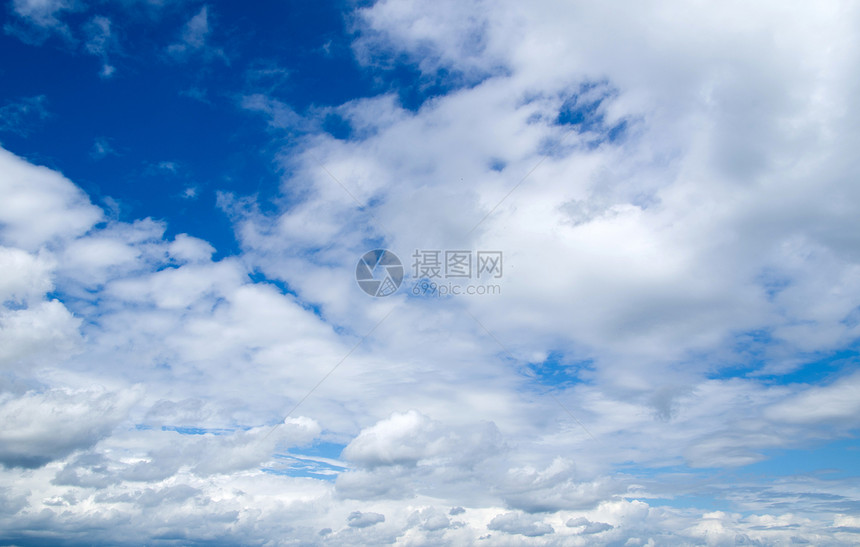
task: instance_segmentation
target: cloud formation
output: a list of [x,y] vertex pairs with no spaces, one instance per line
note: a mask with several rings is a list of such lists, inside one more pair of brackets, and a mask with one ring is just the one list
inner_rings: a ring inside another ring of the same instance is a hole
[[[169,219],[110,217],[73,180],[0,148],[0,484],[0,540],[16,544],[62,536],[71,544],[151,542],[454,545],[855,544],[860,534],[860,483],[838,456],[852,448],[858,425],[856,341],[860,335],[856,204],[857,94],[856,6],[839,2],[790,7],[774,2],[687,7],[660,2],[628,3],[625,16],[598,4],[447,2],[431,4],[382,0],[352,13],[353,50],[362,70],[377,76],[406,65],[414,74],[420,104],[405,104],[396,90],[304,110],[290,106],[278,87],[246,77],[233,106],[272,139],[270,160],[283,175],[275,201],[223,191],[217,198],[239,241],[236,254],[218,254],[212,241],[169,230]],[[505,263],[500,295],[422,299],[410,293],[413,275],[393,297],[372,299],[358,289],[353,275],[359,255],[383,246],[409,262],[415,249],[503,250]],[[226,56],[212,41],[214,9],[197,5],[155,54],[180,62]],[[78,5],[15,1],[10,8],[21,21],[65,35],[79,32],[62,17]],[[114,19],[87,12],[85,49],[102,60],[105,78],[117,47]],[[801,451],[822,451],[837,471],[791,461]],[[326,120],[337,118],[346,130],[328,133]],[[160,177],[182,164],[164,162]],[[829,358],[825,374],[813,365]]]

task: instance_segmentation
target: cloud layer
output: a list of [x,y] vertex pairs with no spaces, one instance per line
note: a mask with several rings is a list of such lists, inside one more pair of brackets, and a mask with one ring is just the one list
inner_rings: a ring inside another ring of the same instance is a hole
[[[350,13],[353,55],[369,74],[408,65],[418,90],[437,89],[410,107],[394,91],[299,112],[263,84],[235,97],[235,107],[272,136],[272,161],[284,174],[275,201],[222,191],[217,202],[234,227],[241,252],[217,259],[211,242],[185,234],[169,235],[167,220],[116,220],[64,175],[0,148],[0,485],[0,540],[17,544],[60,537],[69,544],[181,543],[351,545],[441,545],[856,544],[860,531],[860,481],[845,469],[755,473],[756,465],[804,450],[849,449],[860,426],[855,342],[860,334],[860,226],[855,212],[858,138],[857,7],[847,2],[789,6],[779,3],[680,6],[661,2],[628,3],[623,17],[606,6],[549,2],[416,2],[383,0]],[[435,298],[415,297],[413,275],[394,296],[373,299],[354,280],[355,262],[366,250],[385,247],[397,253],[409,271],[415,249],[501,250],[506,264],[498,295]],[[68,14],[85,13],[86,52],[102,59],[104,78],[113,75],[114,25],[80,3],[15,1],[8,33],[24,33],[33,44],[55,32],[71,42],[78,33]],[[173,62],[228,57],[211,41],[217,6],[194,5],[164,53]],[[331,118],[348,129],[337,137],[324,129]]]

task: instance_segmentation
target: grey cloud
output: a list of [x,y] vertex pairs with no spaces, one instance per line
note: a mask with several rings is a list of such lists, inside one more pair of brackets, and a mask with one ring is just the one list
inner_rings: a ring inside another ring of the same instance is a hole
[[357,528],[366,528],[385,521],[385,516],[379,513],[355,511],[348,516],[347,520],[350,527]]
[[10,515],[14,515],[23,509],[28,506],[27,495],[23,493],[19,494],[11,493],[9,488],[4,487],[0,487],[0,517]]
[[42,393],[30,392],[18,398],[9,394],[0,395],[0,421],[5,425],[0,432],[0,463],[8,467],[36,468],[66,456],[77,450],[88,448],[107,436],[125,417],[128,410],[138,396],[132,392],[119,392],[77,391],[62,389],[54,389]]
[[510,534],[521,535],[529,537],[537,537],[555,533],[552,526],[543,522],[521,514],[513,512],[509,512],[495,516],[486,527],[491,530],[500,531]]
[[566,521],[566,526],[572,528],[581,527],[583,528],[579,533],[588,535],[595,534],[610,530],[614,528],[613,526],[607,523],[599,522],[593,522],[584,517],[579,517],[577,518],[572,518]]
[[426,507],[411,514],[408,520],[409,524],[420,526],[421,529],[430,532],[434,532],[446,529],[452,525],[450,519],[446,516],[445,512],[435,507]]

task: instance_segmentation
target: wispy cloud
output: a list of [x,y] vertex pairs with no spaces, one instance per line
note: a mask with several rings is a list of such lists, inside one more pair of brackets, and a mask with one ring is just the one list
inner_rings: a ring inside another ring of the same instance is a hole
[[228,58],[222,49],[211,44],[210,37],[212,32],[209,11],[209,7],[204,5],[199,12],[189,19],[182,29],[179,41],[168,46],[167,51],[168,55],[177,61],[185,61],[195,55],[199,55],[208,60],[219,58],[228,63]]
[[91,149],[90,155],[93,159],[98,160],[110,155],[119,155],[114,149],[110,143],[110,139],[103,137],[98,137],[95,141]]
[[46,106],[48,101],[45,95],[39,95],[37,96],[27,97],[0,107],[0,131],[15,133],[21,135],[26,135],[35,129],[39,124],[50,116]]
[[78,3],[74,0],[14,0],[11,4],[11,10],[18,18],[18,22],[8,23],[3,27],[5,32],[16,36],[25,42],[36,45],[40,44],[53,34],[57,34],[68,41],[73,41],[71,29],[62,19],[63,14],[78,9]]
[[95,16],[82,28],[86,36],[86,40],[84,47],[87,52],[100,58],[103,64],[100,76],[104,78],[109,78],[115,73],[115,67],[111,64],[110,59],[111,52],[118,48],[117,41],[112,31],[110,18],[102,16]]

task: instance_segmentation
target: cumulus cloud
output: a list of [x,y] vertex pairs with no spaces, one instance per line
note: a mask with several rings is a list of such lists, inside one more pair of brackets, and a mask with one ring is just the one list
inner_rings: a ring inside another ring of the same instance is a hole
[[215,251],[214,247],[207,242],[198,238],[191,237],[186,234],[179,234],[170,245],[168,253],[178,260],[192,262],[199,262],[211,259],[212,255]]
[[[795,427],[803,409],[791,415],[778,401],[804,401],[809,385],[775,386],[750,378],[709,379],[710,375],[743,363],[754,350],[764,352],[764,374],[788,372],[803,362],[786,356],[841,347],[858,335],[848,318],[856,306],[856,255],[835,234],[856,233],[856,220],[819,193],[821,183],[850,203],[857,197],[840,182],[849,170],[830,163],[832,147],[818,139],[836,127],[852,143],[857,137],[835,113],[852,111],[844,61],[820,54],[828,39],[776,4],[760,5],[751,26],[730,17],[732,7],[715,8],[708,14],[638,5],[629,21],[598,8],[505,5],[487,10],[479,3],[427,7],[391,0],[360,9],[356,22],[363,34],[355,46],[362,62],[383,70],[408,56],[427,78],[441,78],[453,91],[409,111],[392,96],[353,101],[338,111],[354,132],[349,140],[314,135],[303,149],[282,159],[292,176],[284,188],[294,200],[284,214],[264,216],[246,202],[236,209],[241,239],[269,276],[281,278],[342,324],[363,324],[347,286],[354,256],[375,237],[407,256],[415,247],[505,248],[509,272],[501,298],[452,301],[449,309],[471,311],[504,345],[504,352],[521,363],[541,362],[548,346],[563,347],[581,381],[556,394],[597,436],[593,452],[615,461],[684,462],[698,467],[746,465],[766,458],[763,451],[818,432]],[[401,477],[424,474],[423,461],[438,461],[443,427],[409,412],[364,428],[343,453],[357,467],[338,478],[340,491],[376,499],[415,495]],[[625,487],[594,475],[605,467],[565,435],[583,434],[575,424],[539,438],[578,456],[495,467],[493,478],[506,503],[528,510],[592,507]],[[461,353],[438,351],[436,359],[468,363],[473,378],[482,377],[481,358],[463,359],[462,330],[484,331],[439,309],[407,301],[398,317],[420,333],[421,348],[457,348]],[[818,27],[853,33],[826,8],[809,15]],[[834,401],[809,417],[851,412],[836,387]],[[273,125],[285,125],[273,102],[254,98]],[[504,431],[516,429],[516,420],[496,410]],[[747,344],[760,332],[770,333],[769,343],[750,348]],[[609,521],[597,520],[589,530],[611,533]],[[403,339],[416,340],[408,328],[389,327]],[[517,408],[532,420],[538,415],[520,401]],[[457,378],[449,366],[433,372]],[[416,367],[423,360],[412,353],[407,359]],[[786,38],[762,42],[763,33]]]
[[[593,374],[620,396],[634,392],[650,397],[657,369],[689,391],[693,377],[722,362],[742,359],[723,350],[737,334],[762,329],[775,333],[770,351],[775,366],[785,352],[825,350],[850,340],[856,331],[841,322],[858,302],[829,299],[821,289],[832,282],[842,294],[853,294],[853,259],[820,238],[822,224],[843,235],[855,231],[852,216],[826,213],[828,199],[815,208],[818,185],[792,171],[766,171],[741,157],[752,149],[771,166],[796,156],[822,168],[815,180],[828,180],[835,193],[845,192],[835,171],[824,162],[828,149],[803,139],[834,121],[832,110],[811,110],[809,81],[774,59],[791,59],[801,47],[809,65],[837,73],[841,69],[816,54],[818,35],[809,35],[805,46],[770,47],[750,58],[741,47],[713,52],[676,46],[688,39],[701,46],[690,29],[653,36],[634,26],[629,42],[607,41],[585,28],[573,39],[552,10],[485,10],[470,4],[468,18],[451,16],[482,36],[481,60],[488,70],[502,58],[512,74],[484,76],[480,83],[408,112],[393,101],[361,100],[348,107],[355,120],[376,120],[372,129],[350,143],[315,137],[312,154],[291,157],[291,188],[308,188],[307,197],[277,219],[250,216],[239,230],[246,244],[261,251],[260,262],[270,275],[281,277],[342,321],[349,322],[344,294],[323,269],[289,260],[292,248],[314,249],[318,241],[337,241],[342,252],[319,257],[328,270],[334,263],[345,272],[352,266],[336,257],[352,257],[366,238],[385,235],[391,247],[410,250],[435,240],[456,247],[505,247],[516,274],[506,278],[503,297],[463,303],[523,359],[548,342],[596,362]],[[387,37],[386,47],[427,57],[427,49],[439,52],[437,64],[467,70],[474,62],[446,46],[461,43],[467,33],[458,26],[425,23],[448,12],[405,3],[381,2],[361,12],[365,26]],[[572,10],[560,20],[593,20],[609,26],[622,25],[600,10]],[[785,143],[771,119],[793,119],[807,129]],[[537,36],[555,36],[554,49],[537,64],[523,60],[543,43]],[[721,41],[726,29],[694,17],[698,31]],[[667,76],[628,69],[627,54]],[[769,145],[738,144],[726,135],[741,132]],[[781,34],[798,22],[774,7]],[[748,109],[771,95],[781,97],[765,111]],[[792,190],[775,203],[772,191],[778,183]],[[494,209],[524,173],[530,173],[522,186]],[[772,277],[793,280],[772,295]],[[355,201],[376,204],[371,215],[356,210]],[[585,44],[597,45],[596,57],[579,55]],[[319,157],[348,193],[318,167]],[[526,33],[515,45],[510,39],[512,26]],[[823,299],[815,312],[806,305],[814,294]],[[753,45],[758,34],[747,28],[742,39]],[[464,235],[492,210],[469,241]],[[816,265],[826,258],[832,266],[827,275]],[[779,82],[790,82],[791,96],[783,96]],[[677,65],[697,67],[687,74],[670,68]],[[769,218],[783,227],[763,230]],[[566,77],[559,77],[558,59],[563,59]],[[643,8],[642,17],[660,19],[655,13]],[[815,14],[826,25],[832,12]],[[849,99],[832,87],[836,102]],[[676,18],[659,23],[673,30]],[[504,170],[490,168],[503,158]],[[422,142],[420,150],[403,143]],[[696,124],[703,116],[714,124]],[[722,62],[733,68],[721,73]]]
[[4,274],[0,281],[0,303],[9,301],[21,303],[40,299],[46,293],[53,288],[51,274],[55,264],[46,254],[31,254],[21,249],[5,247],[0,247],[0,269]]
[[428,507],[414,512],[409,519],[417,522],[420,527],[426,531],[433,532],[446,529],[451,526],[451,522],[445,512],[435,507]]
[[81,235],[102,218],[102,212],[91,204],[87,195],[62,175],[46,168],[33,165],[5,150],[0,149],[0,192],[5,196],[0,206],[0,222],[3,226],[1,242],[28,250],[36,250],[42,246],[56,241]]
[[498,430],[492,422],[479,426],[454,427],[434,421],[416,411],[412,410],[405,413],[394,413],[390,417],[362,430],[341,452],[344,459],[357,465],[339,476],[336,484],[343,495],[351,498],[369,499],[410,497],[424,490],[424,481],[431,476],[437,488],[447,491],[455,491],[463,486],[461,481],[483,481],[481,467],[494,470],[499,463],[496,458],[505,450]]
[[436,443],[428,442],[433,433],[429,419],[415,411],[410,411],[404,414],[396,413],[390,418],[364,430],[347,446],[343,453],[344,458],[372,467],[379,465],[414,464],[424,457],[431,456],[439,452],[440,448]]
[[30,392],[18,397],[8,393],[0,395],[0,415],[5,426],[0,434],[0,463],[8,467],[38,467],[66,456],[74,451],[88,448],[111,433],[112,429],[125,418],[126,413],[136,398],[133,392],[112,393],[103,391],[89,391],[54,389],[42,393]]
[[0,369],[26,369],[35,365],[55,362],[58,359],[62,359],[79,349],[80,336],[78,331],[81,321],[72,315],[65,306],[56,300],[36,303],[22,309],[11,309],[0,308]]
[[[501,54],[514,76],[489,77],[470,89],[427,104],[417,115],[375,100],[357,102],[351,110],[377,122],[370,136],[351,143],[315,140],[314,157],[292,159],[307,170],[315,194],[272,226],[246,231],[248,244],[266,245],[250,235],[266,231],[292,246],[313,235],[339,240],[348,250],[361,234],[340,233],[330,218],[349,218],[356,203],[317,167],[319,157],[360,203],[379,202],[371,218],[356,216],[346,226],[366,223],[406,250],[433,239],[453,244],[499,202],[523,174],[540,162],[545,143],[555,146],[553,155],[480,226],[470,246],[506,246],[510,257],[518,261],[519,275],[506,281],[505,306],[517,305],[517,313],[492,314],[491,331],[529,329],[533,317],[545,318],[534,331],[577,332],[578,344],[601,349],[607,359],[624,353],[624,360],[683,359],[686,351],[710,350],[738,331],[773,327],[786,345],[801,344],[805,336],[775,319],[775,306],[785,304],[802,316],[809,310],[788,304],[793,285],[769,304],[763,273],[782,270],[800,285],[814,283],[810,260],[792,265],[778,257],[800,228],[812,236],[817,221],[764,231],[749,229],[771,218],[793,223],[796,216],[779,213],[808,205],[817,188],[795,174],[772,173],[755,184],[743,184],[762,169],[741,157],[754,150],[766,163],[793,156],[807,137],[831,121],[832,110],[810,110],[809,80],[773,59],[795,58],[797,46],[761,50],[751,59],[741,47],[715,53],[675,46],[695,33],[666,32],[659,39],[636,28],[625,44],[604,40],[585,28],[574,39],[558,20],[592,20],[619,26],[601,10],[572,11],[560,19],[552,10],[483,10],[475,3],[457,7],[469,17],[450,15],[440,6],[425,10],[409,3],[381,2],[361,11],[366,29],[387,35],[386,45],[427,58],[426,50],[438,51],[443,65],[467,70],[473,59],[448,49],[476,32],[487,45],[478,57],[489,69]],[[794,119],[805,128],[783,153],[781,132],[765,116]],[[537,36],[557,36],[553,50],[536,63],[523,60],[538,45]],[[855,222],[847,215],[819,217],[815,207],[811,213],[841,233],[851,233]],[[620,59],[629,54],[644,65],[660,67],[666,78],[631,70]],[[815,52],[817,36],[809,36],[808,64],[838,71]],[[325,294],[316,292],[284,266],[281,270],[311,298],[328,301]],[[699,32],[721,40],[726,30],[694,17]],[[777,179],[793,189],[777,205],[770,196]],[[827,149],[810,142],[802,157],[818,163]],[[296,230],[304,216],[315,218],[319,234]],[[669,67],[694,65],[690,58],[699,53],[703,64],[688,74]],[[704,236],[740,232],[762,234],[740,240]],[[777,8],[773,14],[789,30],[797,21]],[[817,237],[795,243],[810,252],[824,243]],[[727,136],[740,133],[770,145],[765,148]],[[538,284],[525,281],[547,277],[543,264],[552,264],[558,273]],[[638,379],[635,369],[614,377],[632,384]],[[834,315],[848,313],[856,303],[835,304]],[[747,108],[775,95],[767,111]],[[507,167],[499,174],[487,166],[500,157]],[[587,114],[599,119],[588,128],[575,117]],[[839,185],[823,163],[820,179]],[[559,293],[580,304],[571,314]],[[536,236],[557,229],[558,237],[549,242]],[[714,126],[695,125],[700,116],[711,116]],[[624,123],[624,143],[610,135]],[[752,47],[757,35],[747,30],[742,36]],[[532,225],[528,233],[499,228]],[[468,185],[440,183],[463,178],[474,181]],[[705,212],[697,209],[707,203],[723,204]],[[558,59],[564,59],[565,79],[560,78]],[[733,67],[726,75],[719,71],[722,61]],[[587,42],[592,56],[577,55]],[[421,150],[402,144],[421,140]],[[777,90],[787,81],[790,97]],[[300,168],[293,185],[305,182]],[[436,18],[459,24],[429,24]],[[495,303],[480,302],[474,308],[489,308]],[[566,111],[571,123],[558,125]],[[660,23],[674,29],[675,18]],[[510,35],[525,35],[514,45]],[[642,17],[658,17],[643,8]],[[426,206],[414,212],[416,199]]]

